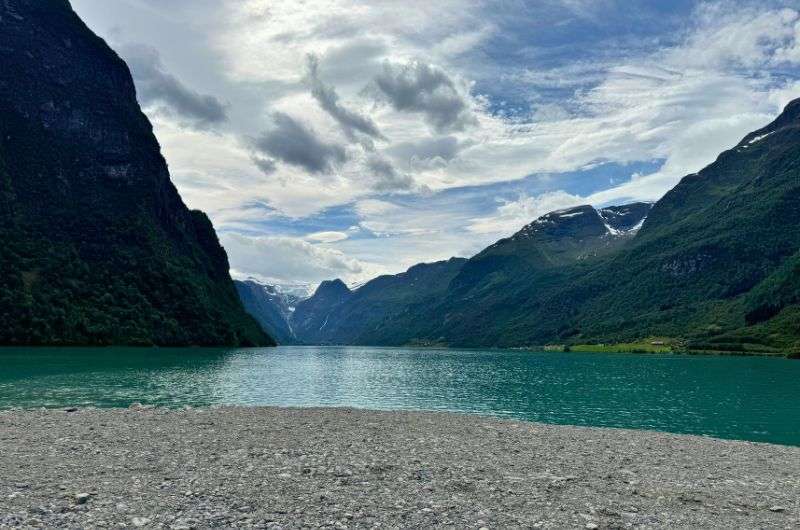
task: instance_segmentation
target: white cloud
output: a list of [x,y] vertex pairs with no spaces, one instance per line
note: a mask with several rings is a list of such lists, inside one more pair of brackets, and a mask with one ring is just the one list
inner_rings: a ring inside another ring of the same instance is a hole
[[557,191],[544,193],[537,196],[524,196],[515,201],[505,201],[498,208],[494,215],[475,219],[471,221],[467,228],[471,232],[479,234],[490,234],[500,237],[510,235],[539,217],[555,210],[586,204],[586,199],[559,190]]
[[774,61],[779,61],[790,58],[799,44],[796,40],[795,27],[799,14],[791,9],[780,9],[768,10],[753,8],[739,8],[728,2],[701,4],[696,13],[698,30],[691,34],[684,45],[665,54],[670,62],[677,63],[705,70],[735,66],[747,68],[757,68]]
[[[751,129],[766,122],[778,109],[775,94],[786,89],[759,69],[794,58],[798,20],[795,11],[735,9],[729,4],[706,4],[697,10],[695,23],[679,44],[644,57],[610,58],[604,63],[575,63],[552,71],[538,70],[536,78],[517,78],[519,84],[539,91],[548,75],[563,86],[583,86],[589,71],[596,86],[578,92],[564,105],[536,106],[532,121],[522,122],[487,113],[484,100],[470,93],[469,64],[448,62],[499,31],[474,3],[442,2],[399,14],[392,3],[313,1],[294,6],[249,0],[228,9],[225,30],[215,37],[215,45],[231,67],[225,72],[237,83],[280,82],[296,88],[265,102],[265,116],[287,116],[313,134],[286,135],[280,127],[274,129],[265,155],[246,162],[246,172],[268,167],[267,179],[244,176],[245,164],[239,163],[241,180],[248,182],[240,205],[259,201],[283,216],[301,217],[382,192],[415,192],[481,185],[523,178],[529,174],[569,172],[601,160],[620,162],[666,159],[662,171],[605,193],[609,200],[628,197],[656,199],[686,173],[693,173]],[[376,108],[363,89],[382,79],[391,106]],[[358,130],[388,141],[344,146]],[[566,6],[578,13],[593,13],[592,7],[580,2]],[[184,142],[182,161],[191,159],[196,147]],[[430,136],[430,127],[455,130],[449,135]],[[208,209],[232,212],[229,196],[221,206]],[[307,54],[318,57],[309,78]],[[418,61],[420,57],[436,58],[444,67]],[[230,188],[243,189],[242,182],[224,179]],[[172,162],[172,167],[186,175],[190,169]],[[463,128],[474,117],[480,127]],[[193,173],[208,172],[198,166]],[[288,137],[299,141],[287,145]]]
[[367,279],[376,273],[368,264],[348,256],[336,249],[311,243],[302,239],[287,237],[260,236],[255,237],[234,233],[222,233],[221,240],[228,253],[232,268],[245,275],[257,275],[263,278],[271,278],[277,283],[289,283],[301,279],[310,283],[314,283],[333,278],[341,278],[349,282]]
[[[182,13],[196,13],[188,30],[183,17],[166,17],[172,8],[149,0],[130,22],[138,33],[124,33],[132,43],[162,39],[160,68],[181,81],[182,95],[218,95],[228,119],[216,134],[183,128],[177,116],[151,115],[175,182],[189,206],[206,210],[222,231],[236,268],[292,279],[343,276],[352,278],[401,269],[414,262],[471,253],[498,236],[511,233],[548,210],[580,203],[602,204],[660,197],[683,176],[700,169],[749,132],[767,123],[800,89],[792,70],[800,65],[800,17],[796,11],[734,2],[703,2],[670,39],[630,51],[608,48],[600,55],[562,61],[545,68],[534,44],[514,66],[483,50],[508,31],[492,3],[457,0],[423,1],[309,0],[302,2],[239,1],[223,2],[180,2]],[[547,186],[513,201],[483,204],[486,211],[477,212],[444,203],[436,192],[524,179],[532,174],[549,174]],[[577,192],[559,175],[601,162],[629,163],[665,160],[660,170],[590,194]],[[234,236],[234,232],[281,231],[269,221],[321,216],[329,207],[350,208],[363,233],[380,237],[337,238],[347,232],[323,226],[304,238]],[[530,115],[499,112],[472,82],[481,77],[508,85],[533,103]],[[554,0],[583,21],[597,20],[614,5],[608,1]],[[111,13],[104,1],[78,0],[82,4]],[[376,78],[383,82],[382,103],[375,103]],[[146,34],[148,15],[154,21],[152,34]],[[307,56],[319,58],[309,72]],[[561,93],[556,103],[542,94]],[[250,140],[266,139],[258,150]],[[281,251],[294,258],[282,262]]]
[[349,235],[347,233],[338,231],[322,231],[309,234],[305,238],[313,242],[329,243],[333,243],[347,239],[348,239]]
[[232,77],[250,82],[274,79],[294,79],[299,82],[304,72],[297,70],[310,52],[322,56],[355,41],[384,42],[386,47],[379,46],[378,51],[384,51],[401,60],[411,59],[450,39],[454,43],[445,46],[445,51],[462,53],[471,46],[476,46],[489,35],[489,30],[481,30],[480,35],[467,38],[455,39],[468,26],[472,31],[487,26],[480,14],[482,4],[463,0],[440,0],[436,2],[413,0],[400,4],[388,1],[308,0],[304,2],[270,2],[263,0],[244,0],[233,5],[225,22],[225,30],[217,38],[217,45],[231,66],[229,73]]

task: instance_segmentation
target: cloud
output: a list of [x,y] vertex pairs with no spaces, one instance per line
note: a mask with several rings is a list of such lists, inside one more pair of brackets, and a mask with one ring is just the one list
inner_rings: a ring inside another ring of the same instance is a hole
[[537,196],[523,196],[515,201],[502,201],[494,215],[480,218],[473,219],[467,227],[469,232],[480,234],[510,235],[543,215],[555,210],[586,204],[586,199],[560,190],[558,191],[544,193]]
[[681,48],[672,52],[676,55],[669,59],[692,67],[705,69],[737,67],[751,69],[763,67],[772,62],[779,63],[785,61],[794,62],[795,51],[798,45],[796,32],[797,28],[798,13],[791,9],[764,9],[748,7],[733,8],[729,2],[701,3],[695,14],[696,25],[704,31],[697,31],[690,35],[681,49],[691,49],[692,55],[679,55]]
[[313,97],[326,112],[339,124],[350,139],[356,139],[356,133],[360,133],[373,139],[386,140],[379,130],[377,126],[371,119],[344,107],[339,101],[339,97],[334,88],[323,83],[319,77],[319,59],[313,55],[308,55],[308,78]]
[[387,101],[396,111],[414,112],[423,114],[430,125],[439,132],[464,130],[468,125],[473,125],[477,123],[465,94],[466,88],[460,87],[443,71],[426,63],[414,62],[403,65],[396,65],[386,62],[381,73],[374,80],[378,98]]
[[129,65],[136,84],[138,97],[142,106],[159,106],[165,113],[176,117],[190,127],[209,128],[228,121],[227,106],[215,96],[202,94],[191,89],[173,75],[166,71],[158,51],[154,47],[138,44],[130,44],[120,47],[119,51]]
[[407,191],[413,189],[416,183],[410,175],[398,172],[389,160],[378,155],[372,155],[367,160],[367,166],[374,178],[371,188],[377,191],[381,192],[402,191]]
[[[297,67],[310,52],[324,57],[329,51],[353,48],[353,44],[371,42],[367,46],[357,45],[351,60],[341,64],[350,80],[360,82],[364,69],[373,69],[370,59],[378,55],[409,57],[431,55],[431,50],[452,36],[473,31],[486,25],[480,20],[482,3],[465,0],[441,0],[434,2],[423,0],[410,0],[401,6],[393,2],[354,2],[350,0],[307,0],[303,2],[266,2],[262,0],[243,0],[232,3],[226,11],[221,32],[216,37],[218,50],[225,56],[228,76],[249,81],[291,77],[298,75]],[[469,38],[452,47],[461,53],[481,42],[476,38]]]
[[306,239],[314,242],[329,243],[333,243],[341,241],[348,239],[349,235],[347,233],[338,231],[322,231],[309,234],[306,237]]
[[[800,16],[784,2],[742,0],[628,4],[612,0],[549,0],[542,2],[489,2],[408,0],[406,8],[391,2],[355,2],[348,0],[201,2],[182,0],[178,7],[148,0],[146,14],[124,1],[113,17],[103,0],[75,0],[76,9],[104,14],[91,25],[99,30],[119,24],[126,38],[154,44],[172,70],[165,69],[157,53],[143,60],[153,79],[167,78],[191,95],[219,94],[230,106],[219,105],[228,120],[224,128],[182,115],[162,95],[146,104],[175,181],[188,205],[207,210],[221,233],[315,235],[298,238],[311,246],[334,249],[362,265],[362,275],[396,271],[417,261],[469,254],[522,227],[546,210],[582,203],[601,205],[659,197],[685,175],[697,171],[752,130],[768,123],[788,100],[800,94]],[[585,172],[583,168],[609,162],[620,174]],[[357,236],[333,241],[351,225],[363,227]],[[167,16],[177,8],[192,16]],[[143,101],[147,87],[137,78]],[[300,280],[306,269],[298,268],[293,276]]]
[[364,199],[355,204],[354,209],[360,219],[359,226],[379,237],[407,236],[430,238],[453,227],[454,219],[451,212],[439,211],[432,211],[423,205],[421,207],[413,204],[396,203],[378,199]]
[[275,160],[260,157],[256,156],[252,156],[252,161],[261,172],[266,175],[271,175],[276,171],[277,167]]
[[449,136],[431,137],[420,140],[416,140],[398,143],[390,147],[385,151],[413,170],[421,170],[446,166],[449,162],[457,157],[461,151],[472,143],[468,141],[460,141],[457,137],[450,135]]
[[332,173],[338,164],[344,163],[347,159],[347,154],[343,146],[333,143],[328,143],[320,140],[313,130],[283,112],[275,112],[273,116],[274,127],[254,140],[253,145],[258,150],[282,161],[302,168],[312,173]]
[[314,283],[333,278],[341,277],[347,280],[361,277],[365,271],[364,264],[353,258],[347,256],[341,251],[324,246],[319,246],[299,238],[265,236],[253,237],[235,233],[223,233],[220,240],[228,253],[232,268],[244,274],[250,274],[273,279],[280,283],[290,283],[301,279],[310,283]]

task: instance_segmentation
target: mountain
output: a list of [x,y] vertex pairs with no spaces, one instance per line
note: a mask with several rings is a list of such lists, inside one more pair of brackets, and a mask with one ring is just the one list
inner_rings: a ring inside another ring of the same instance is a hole
[[429,305],[417,303],[401,313],[395,325],[376,327],[358,337],[367,344],[399,344],[410,343],[488,346],[497,345],[514,345],[502,341],[501,334],[507,322],[531,297],[527,292],[532,287],[558,286],[566,281],[565,272],[574,266],[584,268],[620,250],[634,238],[652,207],[651,203],[635,203],[598,210],[588,205],[551,212],[538,218],[510,237],[497,242],[463,263],[450,282],[440,292],[442,296]]
[[66,0],[4,0],[0,5],[0,228],[0,344],[162,345],[265,345],[274,343],[243,309],[228,271],[228,260],[206,215],[187,209],[174,187],[151,125],[137,104],[135,88],[126,64],[77,17]]
[[441,297],[479,283],[488,291],[502,278],[524,277],[530,270],[551,268],[609,253],[629,241],[640,227],[652,205],[646,202],[628,205],[597,210],[590,206],[581,206],[549,213],[532,222],[510,238],[501,240],[471,259],[456,258],[438,263],[417,265],[402,274],[381,276],[351,292],[339,281],[324,283],[316,294],[301,304],[293,318],[298,339],[306,343],[365,344],[387,344],[410,342],[439,343],[434,337],[406,335],[411,328],[396,325],[401,321],[414,321],[416,315],[441,302]]
[[292,344],[297,341],[290,322],[291,317],[297,305],[305,298],[298,294],[284,289],[279,286],[259,283],[253,279],[240,281],[236,279],[234,282],[245,309],[251,315],[256,319],[264,330],[280,344]]
[[533,271],[564,266],[613,253],[627,243],[637,232],[652,207],[650,203],[636,203],[628,205],[611,207],[599,210],[587,205],[552,212],[540,217],[509,238],[498,241],[469,260],[455,279],[453,287],[456,291],[479,285],[486,287],[505,278],[509,280],[522,277]]
[[[793,101],[773,123],[749,135],[700,172],[687,176],[649,210],[643,223],[642,205],[596,212],[608,226],[606,235],[589,208],[583,207],[543,217],[511,238],[499,242],[471,259],[436,303],[415,309],[393,326],[363,339],[371,344],[398,344],[422,341],[465,346],[512,346],[637,341],[658,336],[692,349],[736,351],[797,351],[800,347],[800,137],[800,101]],[[638,212],[625,222],[616,223],[612,213]]]
[[792,101],[774,122],[750,134],[706,168],[681,180],[679,184],[654,205],[640,203],[600,209],[584,206],[545,214],[509,238],[497,242],[456,268],[449,283],[442,277],[433,293],[420,289],[416,296],[407,296],[382,318],[373,316],[373,307],[358,304],[355,294],[329,315],[339,331],[317,334],[312,340],[379,345],[426,344],[484,347],[509,347],[554,344],[572,345],[652,341],[664,342],[684,349],[751,352],[800,352],[800,100]]
[[407,318],[406,313],[417,304],[424,305],[434,303],[443,295],[447,287],[466,261],[460,257],[429,264],[419,264],[398,275],[385,275],[370,281],[352,291],[339,280],[323,283],[312,297],[300,303],[293,315],[292,321],[298,340],[307,343],[338,344],[364,344],[378,329],[393,328],[398,319]]
[[291,318],[291,324],[295,332],[296,338],[302,342],[309,343],[327,342],[322,338],[327,336],[327,326],[331,312],[346,301],[352,296],[352,291],[339,279],[322,282],[311,297],[298,304]]

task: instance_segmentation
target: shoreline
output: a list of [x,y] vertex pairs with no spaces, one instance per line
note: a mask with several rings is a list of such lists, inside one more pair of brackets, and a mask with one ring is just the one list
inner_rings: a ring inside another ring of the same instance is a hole
[[0,407],[0,426],[3,414],[50,413],[106,412],[110,413],[127,411],[144,412],[181,413],[193,411],[221,412],[243,409],[274,411],[307,411],[319,413],[353,413],[447,415],[480,419],[494,421],[546,427],[611,431],[615,431],[694,438],[724,442],[737,442],[751,444],[795,448],[800,449],[800,443],[785,443],[730,437],[708,434],[632,427],[549,422],[521,418],[488,411],[475,412],[458,410],[411,408],[400,409],[347,405],[326,405],[212,404],[195,405],[181,404],[170,405],[135,402],[127,406],[101,406],[85,404],[70,405],[34,406],[25,407],[21,406]]
[[789,527],[800,524],[800,448],[650,431],[540,424],[466,414],[438,412],[398,412],[333,408],[226,407],[178,410],[138,407],[132,409],[0,410],[0,527],[111,527],[184,528],[227,527],[296,528],[305,525],[338,528],[405,527],[469,528],[531,527],[536,528],[710,528]]
[[655,351],[636,350],[626,351],[622,349],[605,348],[599,349],[583,347],[587,345],[571,346],[567,349],[554,349],[550,346],[471,347],[464,347],[440,345],[387,345],[373,346],[357,344],[353,345],[335,344],[277,344],[273,346],[258,346],[254,347],[232,346],[201,346],[197,345],[183,346],[167,346],[103,345],[72,345],[66,346],[52,345],[25,346],[0,344],[0,354],[5,350],[22,349],[50,350],[69,349],[84,349],[92,351],[99,351],[109,349],[151,350],[155,351],[188,350],[196,351],[230,349],[234,350],[243,349],[272,349],[282,347],[312,348],[319,347],[346,348],[366,348],[385,349],[398,348],[424,350],[461,351],[500,351],[542,353],[566,353],[638,355],[669,355],[692,356],[727,357],[761,357],[796,360],[800,359],[800,352],[795,353],[758,351],[714,350],[696,350],[686,349]]

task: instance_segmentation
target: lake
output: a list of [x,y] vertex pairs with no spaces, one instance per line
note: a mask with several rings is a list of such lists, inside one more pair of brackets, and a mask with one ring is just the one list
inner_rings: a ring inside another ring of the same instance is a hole
[[69,406],[126,407],[135,402],[172,407],[220,405],[333,406],[406,410],[437,410],[484,414],[550,423],[647,429],[800,445],[800,362],[780,358],[568,353],[351,347],[281,347],[270,349],[162,349],[0,348],[0,408],[64,407]]

